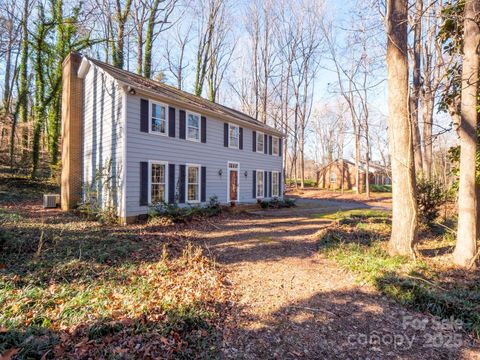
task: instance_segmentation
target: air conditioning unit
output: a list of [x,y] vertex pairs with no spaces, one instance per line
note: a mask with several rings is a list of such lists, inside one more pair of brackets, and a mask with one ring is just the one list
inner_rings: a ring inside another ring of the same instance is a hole
[[43,203],[43,207],[46,208],[55,208],[59,205],[60,201],[60,195],[58,194],[44,194]]

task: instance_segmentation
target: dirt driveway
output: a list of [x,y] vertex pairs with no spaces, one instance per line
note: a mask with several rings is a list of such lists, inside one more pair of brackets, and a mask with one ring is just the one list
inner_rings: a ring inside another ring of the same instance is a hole
[[[330,222],[313,214],[323,212],[332,212],[339,208],[366,207],[362,204],[319,200],[300,201],[301,206],[294,209],[258,213],[234,219],[227,219],[215,225],[218,230],[201,235],[221,266],[226,270],[228,279],[237,298],[233,313],[225,329],[223,352],[224,358],[253,359],[284,359],[297,358],[320,359],[439,359],[480,358],[467,335],[435,330],[432,317],[407,310],[400,305],[383,297],[368,286],[356,283],[352,275],[341,270],[335,263],[319,254],[317,250],[318,232]],[[444,340],[440,347],[435,340],[447,338],[457,339],[447,347]],[[421,324],[426,324],[425,329],[421,330]]]

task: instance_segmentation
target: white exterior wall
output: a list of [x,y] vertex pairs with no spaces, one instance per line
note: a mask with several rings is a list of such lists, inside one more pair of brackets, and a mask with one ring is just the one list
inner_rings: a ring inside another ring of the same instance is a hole
[[[84,78],[83,125],[83,146],[82,150],[83,168],[83,195],[84,199],[88,192],[87,187],[98,192],[104,206],[110,204],[116,207],[119,216],[125,217],[124,204],[124,163],[124,119],[123,112],[124,92],[115,80],[95,66],[91,66]],[[105,169],[104,181],[108,179],[109,186],[100,186],[96,175],[101,168]]]

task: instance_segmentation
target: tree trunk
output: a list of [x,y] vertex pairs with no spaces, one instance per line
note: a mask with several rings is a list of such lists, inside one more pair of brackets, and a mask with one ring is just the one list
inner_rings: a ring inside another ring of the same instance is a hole
[[460,168],[458,202],[458,225],[456,246],[453,255],[454,263],[464,267],[468,266],[475,256],[477,251],[477,203],[476,180],[477,120],[477,104],[479,60],[478,47],[480,40],[480,30],[475,21],[480,11],[480,0],[466,0],[464,14],[464,39],[462,69],[461,114],[461,122],[458,131],[460,139]]
[[29,0],[24,0],[24,11],[22,21],[22,41],[21,58],[19,80],[19,95],[20,107],[19,109],[20,119],[22,126],[22,140],[23,155],[24,159],[28,150],[28,143],[29,139],[28,128],[28,54],[29,48],[28,29],[27,25],[28,17]]
[[421,44],[423,1],[421,0],[416,0],[416,4],[414,30],[414,54],[413,58],[414,62],[413,67],[413,84],[410,109],[411,111],[412,126],[414,145],[415,168],[417,173],[421,172],[423,168],[422,147],[419,126],[419,99],[421,84],[421,75],[420,70],[421,64]]
[[144,72],[144,77],[150,78],[152,74],[151,73],[152,58],[153,40],[155,21],[157,21],[157,14],[160,1],[159,0],[155,0],[152,6],[147,26],[145,46]]
[[426,94],[424,99],[423,120],[423,144],[424,148],[423,157],[423,171],[425,178],[430,180],[432,176],[433,156],[433,140],[432,136],[433,124],[433,113],[434,99],[430,94]]
[[388,112],[389,146],[391,155],[392,181],[392,230],[389,245],[389,252],[393,255],[414,255],[413,245],[416,239],[417,229],[417,207],[415,195],[415,181],[413,151],[413,143],[410,118],[408,111],[408,67],[407,44],[407,30],[408,0],[387,0],[387,56],[388,80]]

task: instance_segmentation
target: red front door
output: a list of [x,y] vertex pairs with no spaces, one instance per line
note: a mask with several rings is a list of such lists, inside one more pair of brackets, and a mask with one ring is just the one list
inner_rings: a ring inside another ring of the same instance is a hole
[[229,191],[230,195],[230,201],[237,201],[238,199],[238,172],[239,171],[230,169],[229,174],[230,172],[229,179],[230,187]]

